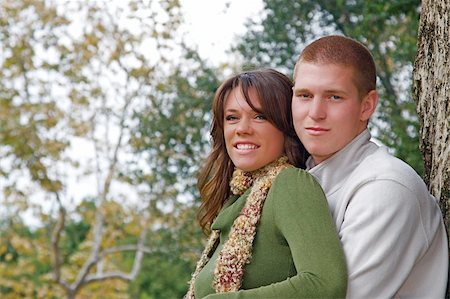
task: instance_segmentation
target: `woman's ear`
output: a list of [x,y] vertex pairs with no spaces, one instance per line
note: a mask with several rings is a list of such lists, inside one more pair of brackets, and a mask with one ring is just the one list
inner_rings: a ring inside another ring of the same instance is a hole
[[362,100],[361,107],[361,111],[360,120],[363,121],[367,121],[375,111],[378,101],[378,95],[376,91],[377,90],[371,90]]

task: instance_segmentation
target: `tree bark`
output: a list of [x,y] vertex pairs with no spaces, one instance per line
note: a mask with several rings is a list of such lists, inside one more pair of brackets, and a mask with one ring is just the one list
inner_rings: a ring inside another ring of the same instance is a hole
[[[420,120],[421,127],[420,132],[421,136],[420,148],[424,157],[425,168],[424,179],[433,195],[439,200],[448,234],[450,226],[450,106],[449,102],[450,96],[450,0],[423,0],[418,33],[417,54],[413,74],[413,92],[417,105],[417,110]],[[449,298],[449,288],[445,297]]]

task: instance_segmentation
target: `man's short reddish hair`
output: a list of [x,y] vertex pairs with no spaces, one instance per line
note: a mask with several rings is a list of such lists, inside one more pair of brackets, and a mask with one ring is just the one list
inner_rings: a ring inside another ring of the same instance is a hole
[[376,69],[373,57],[368,49],[359,42],[348,37],[335,35],[330,35],[318,39],[306,46],[301,53],[294,69],[294,80],[297,75],[296,73],[298,64],[304,62],[318,64],[332,64],[343,65],[351,68],[354,73],[354,81],[359,93],[361,97],[365,96],[369,91],[376,89]]

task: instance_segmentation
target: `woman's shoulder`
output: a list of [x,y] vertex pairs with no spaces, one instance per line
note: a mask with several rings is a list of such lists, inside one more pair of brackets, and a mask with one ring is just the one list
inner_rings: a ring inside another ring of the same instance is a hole
[[273,187],[276,191],[286,193],[305,192],[306,189],[309,192],[313,192],[324,193],[320,185],[314,176],[307,171],[303,169],[293,167],[289,167],[280,172],[273,183]]
[[329,213],[325,194],[319,183],[316,180],[310,173],[302,169],[294,168],[291,168],[281,171],[273,183],[268,195],[268,206],[273,209],[274,213],[281,215],[289,215],[294,211],[307,211],[309,213],[314,210],[314,214],[319,211],[325,211]]
[[275,182],[285,182],[294,181],[305,182],[309,183],[318,184],[318,183],[314,176],[307,171],[306,170],[294,167],[288,167],[280,172],[276,178]]

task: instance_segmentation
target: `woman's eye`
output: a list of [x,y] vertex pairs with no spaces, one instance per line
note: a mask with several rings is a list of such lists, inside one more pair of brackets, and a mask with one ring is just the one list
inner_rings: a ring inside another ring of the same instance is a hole
[[259,114],[254,117],[257,119],[262,120],[266,120],[267,119],[265,115],[261,114]]
[[225,120],[228,121],[232,121],[237,119],[237,117],[233,115],[229,115],[225,117]]

